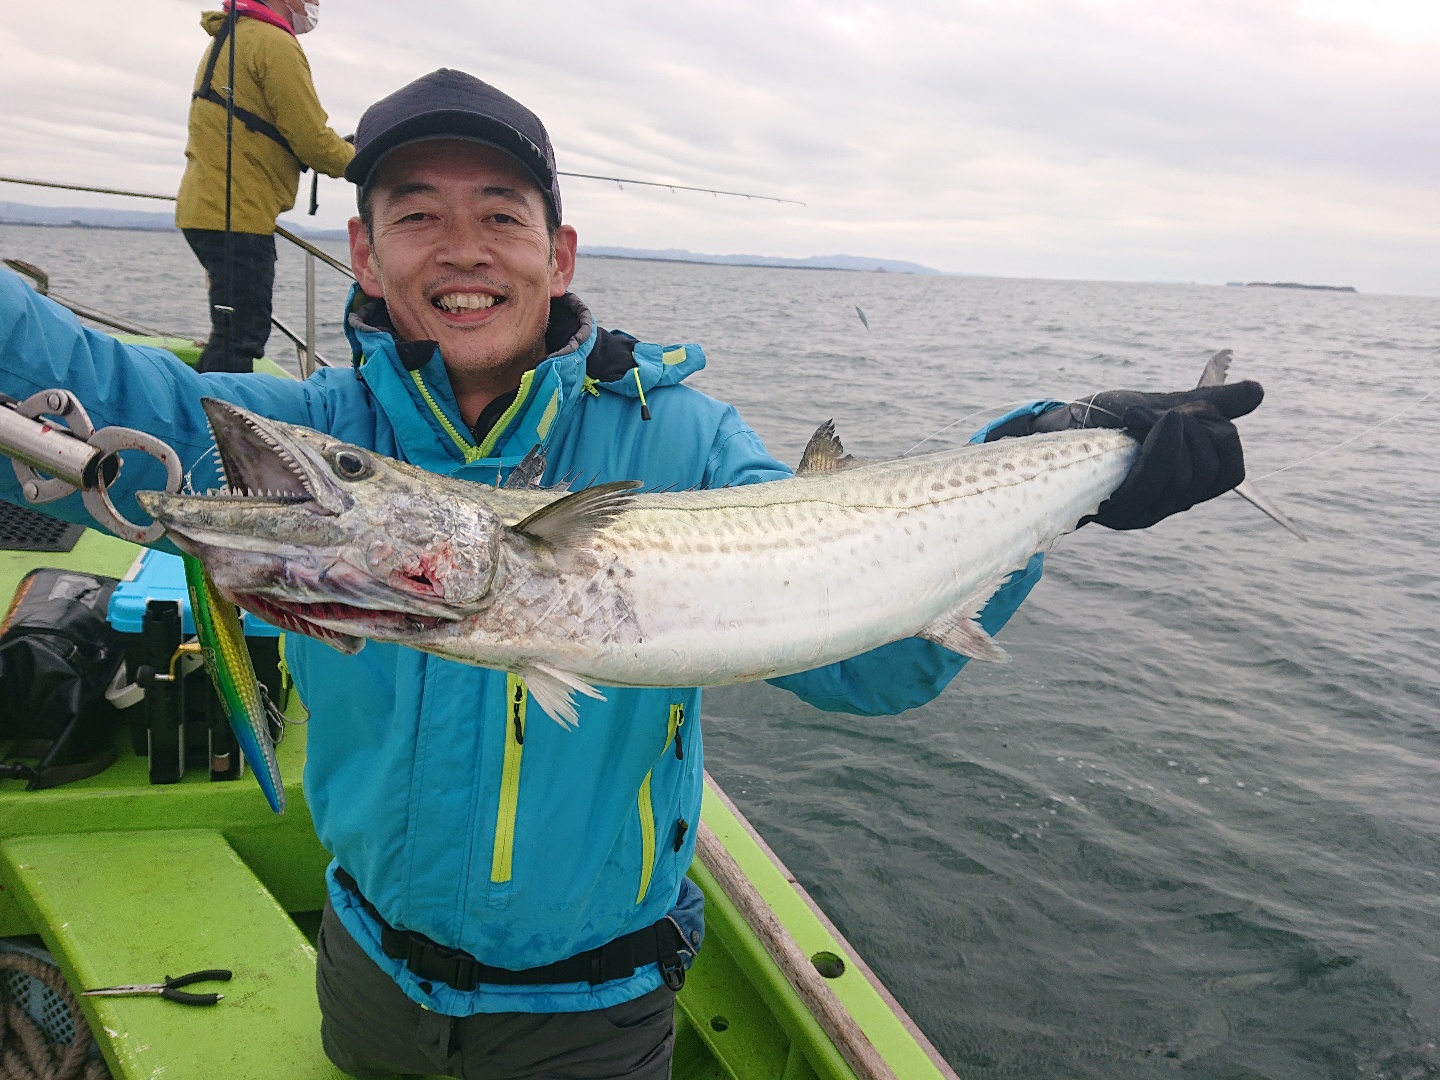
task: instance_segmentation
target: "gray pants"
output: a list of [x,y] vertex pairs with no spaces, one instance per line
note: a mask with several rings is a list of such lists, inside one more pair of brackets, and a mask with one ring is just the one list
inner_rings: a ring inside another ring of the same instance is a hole
[[362,1080],[378,1080],[393,1076],[443,1076],[478,1080],[669,1080],[674,1043],[674,993],[665,987],[630,1002],[594,1012],[538,1014],[528,1013],[479,1014],[455,1019],[429,1011],[409,999],[350,935],[327,902],[318,936],[317,988],[322,1017],[322,1042],[328,1057],[343,1071]]

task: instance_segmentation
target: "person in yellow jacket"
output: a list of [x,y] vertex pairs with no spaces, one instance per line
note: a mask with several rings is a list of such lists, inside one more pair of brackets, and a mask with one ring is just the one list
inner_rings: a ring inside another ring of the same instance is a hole
[[229,74],[228,9],[202,13],[201,25],[214,39],[199,63],[190,110],[186,168],[177,197],[176,223],[208,274],[212,333],[198,365],[201,371],[251,371],[254,358],[263,356],[271,326],[271,308],[276,254],[274,236],[276,216],[294,206],[302,166],[339,178],[355,150],[329,127],[297,36],[315,28],[319,0],[235,0],[235,98],[230,193],[232,299],[227,300],[225,255],[227,124],[225,88]]

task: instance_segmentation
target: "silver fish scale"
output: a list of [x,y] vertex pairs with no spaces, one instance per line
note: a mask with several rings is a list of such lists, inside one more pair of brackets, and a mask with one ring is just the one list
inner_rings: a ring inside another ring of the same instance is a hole
[[591,682],[615,686],[721,685],[810,669],[919,632],[936,619],[969,603],[977,607],[1004,578],[1090,513],[1122,480],[1137,450],[1134,441],[1121,432],[1089,431],[1043,435],[745,487],[640,496],[597,536],[573,568],[553,569],[510,563],[486,612],[441,630],[446,654],[516,671],[540,662]]

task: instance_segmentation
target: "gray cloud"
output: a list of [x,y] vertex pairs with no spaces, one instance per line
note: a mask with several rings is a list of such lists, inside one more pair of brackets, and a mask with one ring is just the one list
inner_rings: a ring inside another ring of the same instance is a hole
[[[1360,23],[1306,19],[1280,0],[968,2],[887,4],[749,0],[664,6],[635,0],[534,4],[326,1],[319,30],[304,40],[324,102],[342,131],[378,96],[437,66],[460,66],[522,98],[551,126],[562,168],[757,191],[805,200],[805,209],[567,181],[567,210],[586,242],[793,255],[851,252],[911,259],[948,269],[1046,276],[1201,279],[1282,277],[1356,284],[1363,288],[1440,294],[1440,221],[1434,196],[1440,173],[1440,39],[1388,37]],[[179,178],[189,84],[204,41],[195,3],[133,0],[118,21],[110,5],[80,1],[8,14],[0,36],[0,165],[3,171],[172,190]],[[326,184],[324,223],[338,224],[351,203],[344,185]]]

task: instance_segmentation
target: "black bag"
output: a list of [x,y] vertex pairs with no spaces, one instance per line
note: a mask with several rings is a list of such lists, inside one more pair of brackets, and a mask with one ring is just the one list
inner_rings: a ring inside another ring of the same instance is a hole
[[[107,621],[108,602],[119,581],[76,571],[42,568],[31,572],[20,583],[0,633],[0,746],[6,746],[0,777],[27,779],[29,791],[47,788],[96,774],[115,762],[114,739],[120,713],[106,698],[106,689],[116,680],[125,658],[120,637]],[[39,759],[33,767],[14,758]]]

